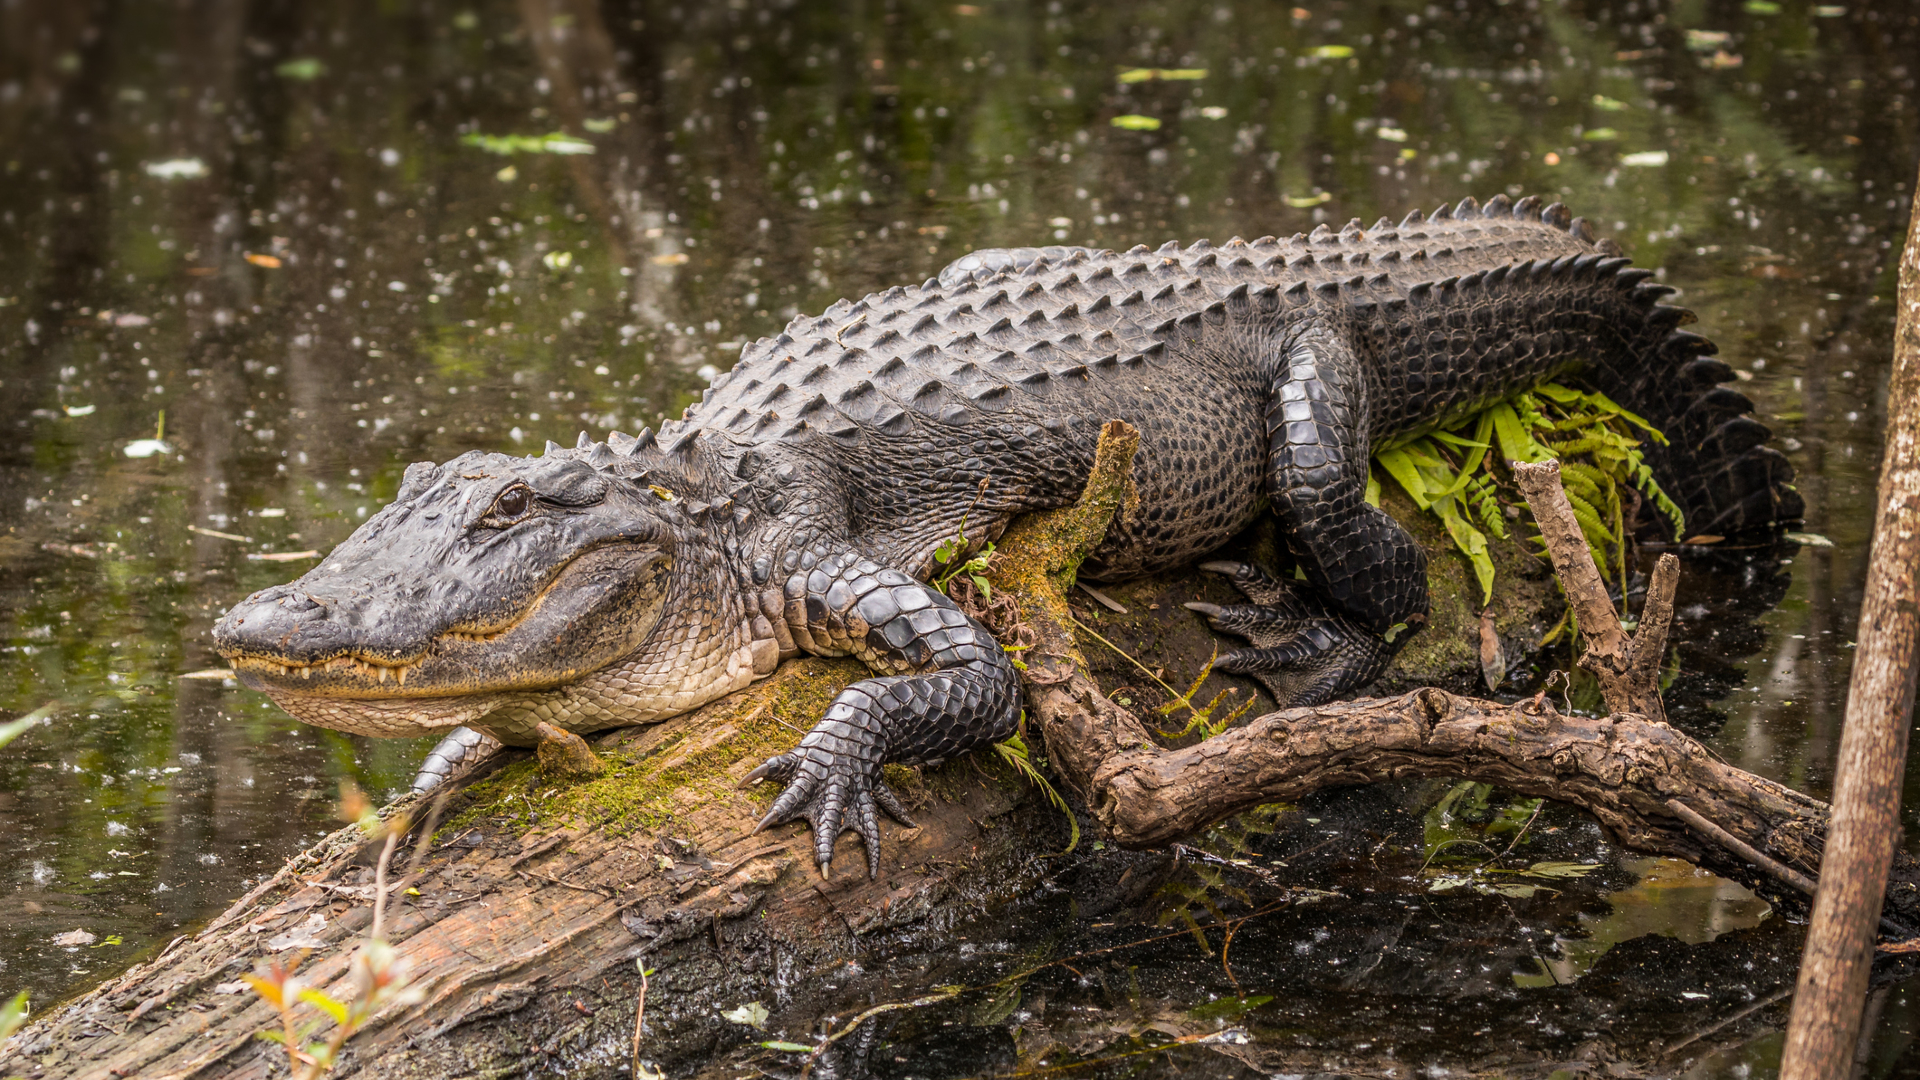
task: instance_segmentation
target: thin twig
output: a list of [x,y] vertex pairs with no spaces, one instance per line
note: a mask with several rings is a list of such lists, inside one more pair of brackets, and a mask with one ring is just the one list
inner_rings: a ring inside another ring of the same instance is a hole
[[1810,897],[1817,892],[1817,883],[1811,878],[1773,859],[1676,799],[1668,799],[1665,805],[1676,816],[1723,847],[1736,853],[1771,876]]
[[587,892],[613,899],[617,898],[617,893],[609,887],[601,885],[584,885],[571,882],[552,876],[525,870],[516,870],[515,873],[524,878],[534,879],[580,891]]
[[645,1008],[648,988],[648,974],[643,956],[636,963],[641,983],[636,1013],[631,1055],[631,1075],[636,1080],[643,1075],[640,1054],[643,1037]]
[[386,878],[392,856],[405,829],[403,822],[396,826],[390,822],[387,837],[376,868],[374,914],[369,937],[373,939],[384,940],[384,919],[387,893]]

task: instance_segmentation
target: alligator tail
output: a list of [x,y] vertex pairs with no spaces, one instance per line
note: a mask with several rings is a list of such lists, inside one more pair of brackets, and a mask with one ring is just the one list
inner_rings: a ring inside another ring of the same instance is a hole
[[[1609,259],[1627,308],[1616,322],[1622,329],[1611,357],[1602,357],[1590,375],[1598,388],[1666,434],[1666,446],[1647,439],[1642,448],[1658,483],[1684,512],[1686,536],[1750,536],[1781,530],[1804,517],[1804,502],[1793,486],[1794,470],[1786,458],[1769,444],[1773,432],[1752,417],[1753,401],[1724,384],[1736,378],[1710,339],[1680,328],[1695,318],[1689,310],[1659,302],[1675,290],[1648,280],[1652,272]],[[1636,529],[1643,537],[1665,539],[1670,527],[1650,504],[1644,504]]]

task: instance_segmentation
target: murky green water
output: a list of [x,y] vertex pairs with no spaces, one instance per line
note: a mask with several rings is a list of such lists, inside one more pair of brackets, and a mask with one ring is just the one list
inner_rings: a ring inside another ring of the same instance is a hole
[[[1498,192],[1558,195],[1681,289],[1800,469],[1811,529],[1834,541],[1769,574],[1689,576],[1679,706],[1732,763],[1820,794],[1837,741],[1882,422],[1896,253],[1920,150],[1914,84],[1920,34],[1907,3],[1683,2],[937,3],[659,3],[600,9],[579,0],[495,4],[65,4],[19,0],[0,19],[0,716],[52,710],[0,757],[0,988],[48,1001],[92,984],[226,903],[328,827],[339,779],[394,794],[427,747],[355,739],[296,726],[256,694],[186,674],[216,666],[206,629],[240,595],[298,572],[391,496],[405,463],[482,447],[519,451],[676,415],[749,340],[839,298],[922,278],[971,248],[1050,241],[1113,246],[1294,231]],[[1107,969],[1041,986],[1052,1010],[935,1016],[895,1027],[895,1071],[1053,1068],[1192,1036],[1191,1044],[1102,1066],[1111,1073],[1300,1071],[1306,1046],[1335,1061],[1481,1063],[1687,1038],[1788,985],[1797,932],[1713,891],[1639,885],[1609,855],[1607,872],[1531,898],[1432,895],[1400,873],[1246,926],[1230,970],[1179,936],[1128,952],[1134,983]],[[1743,1076],[1772,1068],[1784,1006],[1772,1005],[1673,1052],[1691,1076]],[[1739,990],[1677,988],[1651,1008],[1621,953],[1671,939],[1692,945],[1662,972],[1754,962]],[[1920,1000],[1904,986],[1881,996],[1869,1074],[1903,1072]],[[1106,946],[1113,929],[1035,900],[1025,950],[1066,933],[1054,956]],[[1306,957],[1322,932],[1355,957],[1399,955],[1399,975],[1331,983]],[[1260,994],[1270,1003],[1194,1014],[1211,998]],[[907,956],[888,968],[930,972],[953,960]],[[1603,853],[1589,836],[1561,853],[1576,860]],[[51,944],[75,928],[96,936],[91,947]],[[1200,1021],[1251,1040],[1197,1036]]]

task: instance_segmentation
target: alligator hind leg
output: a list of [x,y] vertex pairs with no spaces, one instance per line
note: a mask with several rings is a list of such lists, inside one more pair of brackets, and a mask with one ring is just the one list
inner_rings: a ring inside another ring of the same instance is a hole
[[1406,634],[1424,625],[1428,608],[1425,554],[1399,524],[1365,500],[1369,453],[1365,375],[1345,341],[1331,329],[1310,325],[1293,339],[1275,376],[1267,407],[1268,493],[1286,545],[1317,597],[1298,593],[1249,567],[1226,569],[1257,606],[1206,610],[1217,627],[1250,638],[1257,647],[1232,654],[1221,666],[1260,676],[1286,705],[1316,705],[1365,684],[1377,676]]
[[1237,562],[1208,562],[1199,568],[1224,575],[1254,604],[1221,606],[1193,601],[1184,606],[1207,617],[1214,629],[1248,639],[1254,647],[1236,650],[1217,659],[1216,670],[1249,675],[1264,683],[1282,708],[1319,704],[1378,676],[1395,652],[1393,646],[1346,616],[1331,610],[1304,590],[1284,584],[1254,564]]

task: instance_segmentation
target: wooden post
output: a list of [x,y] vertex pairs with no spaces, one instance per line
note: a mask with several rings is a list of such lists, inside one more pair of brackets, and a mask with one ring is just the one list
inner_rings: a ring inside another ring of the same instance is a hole
[[1901,260],[1893,369],[1889,385],[1887,434],[1878,492],[1876,521],[1857,635],[1857,647],[1837,767],[1832,813],[1780,1071],[1781,1080],[1829,1080],[1849,1074],[1856,1045],[1885,883],[1901,832],[1899,806],[1915,687],[1916,636],[1920,636],[1920,191]]

